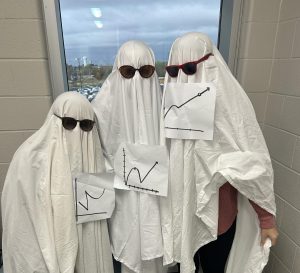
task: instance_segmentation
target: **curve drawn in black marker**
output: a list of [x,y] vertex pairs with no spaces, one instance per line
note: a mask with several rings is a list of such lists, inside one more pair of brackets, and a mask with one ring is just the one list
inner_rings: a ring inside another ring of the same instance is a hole
[[191,101],[197,98],[198,97],[199,97],[206,92],[210,90],[210,89],[208,86],[205,90],[197,94],[180,105],[179,106],[177,105],[171,105],[164,115],[164,119],[166,117],[170,110],[174,107],[178,109],[179,109],[190,102]]
[[143,183],[146,178],[153,169],[158,163],[159,162],[155,162],[154,164],[147,173],[144,177],[145,178],[141,178],[140,170],[136,167],[131,168],[131,169],[128,174],[126,180],[125,178],[126,185],[127,183],[132,171],[136,171],[136,172],[138,175],[140,183]]
[[134,188],[152,192],[159,193],[159,191],[157,190],[145,188],[133,185],[129,185],[128,182],[130,176],[133,171],[134,171],[138,174],[139,182],[142,184],[148,176],[158,163],[157,160],[154,164],[149,170],[143,178],[141,176],[140,170],[136,167],[131,168],[126,178],[126,157],[125,148],[123,148],[123,179],[126,186]]
[[99,199],[104,195],[105,191],[105,190],[104,188],[102,193],[99,197],[95,197],[91,195],[86,191],[85,190],[86,205],[86,206],[81,203],[80,201],[78,202],[84,209],[88,211],[89,209],[89,200],[88,196],[89,197],[95,200],[98,199]]

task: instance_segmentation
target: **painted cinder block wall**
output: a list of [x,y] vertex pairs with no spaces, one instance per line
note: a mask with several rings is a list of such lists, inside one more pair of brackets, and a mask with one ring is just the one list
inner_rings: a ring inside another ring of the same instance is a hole
[[277,245],[273,248],[270,261],[264,272],[269,273],[300,273],[300,0],[244,0],[243,17],[240,45],[237,77],[250,98],[256,111],[257,117],[263,130],[272,159],[275,176],[275,189],[278,214],[277,221],[280,233]]
[[[237,77],[247,92],[255,108],[258,120],[263,129],[272,158],[275,172],[275,182],[276,200],[278,208],[278,224],[280,231],[280,235],[277,246],[273,249],[270,262],[265,271],[267,273],[300,273],[300,133],[300,0],[244,0],[242,31],[241,31]],[[0,144],[0,187],[1,191],[8,166],[12,156],[20,144],[41,126],[51,104],[51,92],[42,9],[42,0],[0,0],[0,7]]]
[[14,153],[21,143],[26,139],[37,129],[42,125],[51,104],[50,89],[51,91],[45,38],[44,25],[41,0],[0,0],[0,192],[2,192],[3,185],[9,163]]

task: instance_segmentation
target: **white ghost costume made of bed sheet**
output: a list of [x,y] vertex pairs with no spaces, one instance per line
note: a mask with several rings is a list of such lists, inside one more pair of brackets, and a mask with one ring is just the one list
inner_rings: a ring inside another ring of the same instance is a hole
[[[138,144],[159,145],[159,128],[161,101],[161,91],[156,72],[149,78],[143,78],[137,70],[133,78],[127,79],[120,74],[118,68],[125,64],[138,68],[144,65],[155,65],[154,55],[151,49],[142,42],[138,41],[128,41],[120,47],[111,73],[106,80],[92,103],[99,123],[101,140],[105,154],[111,166],[113,166],[114,156],[119,146],[123,142]],[[133,191],[120,190],[116,189],[116,205],[115,210],[109,222],[109,229],[113,253],[116,260],[122,262],[122,272],[151,273],[159,273],[162,269],[162,258],[163,252],[159,208],[159,200],[157,196]]]
[[199,33],[189,33],[177,39],[173,44],[169,57],[168,65],[175,65],[197,60],[209,53],[214,53],[207,60],[197,65],[197,72],[193,75],[188,76],[179,70],[178,77],[173,78],[166,74],[165,87],[168,82],[189,83],[207,82],[215,84],[217,94],[216,99],[214,129],[214,135],[213,140],[197,140],[165,139],[163,125],[164,108],[161,115],[161,127],[162,143],[166,142],[169,149],[170,162],[169,169],[169,198],[161,198],[161,214],[163,234],[164,254],[164,264],[179,262],[181,266],[181,273],[192,273],[195,269],[193,258],[195,253],[200,247],[217,238],[219,189],[227,181],[239,191],[238,210],[236,232],[229,258],[226,273],[261,273],[268,260],[270,242],[264,247],[260,247],[260,229],[257,215],[249,203],[248,198],[275,216],[275,207],[273,185],[273,172],[268,151],[252,106],[245,92],[233,76],[216,47],[206,35]]
[[113,273],[112,259],[107,224],[106,220],[76,225],[72,183],[72,176],[79,172],[100,172],[104,170],[104,160],[98,135],[95,126],[91,132],[85,132],[79,128],[79,122],[73,130],[66,130],[62,125],[62,120],[54,115],[71,117],[78,120],[87,119],[94,120],[94,113],[89,101],[77,92],[66,92],[59,96],[53,104],[43,126],[21,145],[15,154],[10,165],[6,178],[2,195],[3,245],[4,272],[33,273],[31,272],[56,273]]

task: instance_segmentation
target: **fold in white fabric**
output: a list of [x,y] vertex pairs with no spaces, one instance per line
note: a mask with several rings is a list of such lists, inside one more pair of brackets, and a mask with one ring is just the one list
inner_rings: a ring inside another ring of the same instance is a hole
[[[159,145],[159,127],[161,100],[161,91],[156,72],[149,78],[143,78],[137,70],[133,78],[125,79],[117,69],[124,65],[130,65],[137,69],[144,65],[155,65],[154,55],[151,49],[142,42],[138,41],[129,41],[121,46],[117,55],[112,72],[107,78],[96,97],[92,102],[99,124],[101,140],[105,154],[112,168],[115,154],[121,142],[151,145]],[[163,256],[162,239],[158,197],[134,191],[125,191],[116,189],[116,205],[115,210],[109,222],[109,229],[114,257],[123,264],[121,272],[158,273],[162,270],[162,259],[155,259]]]
[[3,245],[4,272],[30,273],[34,272],[53,273],[113,273],[113,268],[106,220],[76,225],[72,183],[72,176],[79,172],[100,172],[104,170],[104,161],[96,128],[89,132],[81,131],[78,122],[76,128],[70,131],[63,128],[61,119],[54,115],[71,117],[78,120],[87,119],[94,120],[94,112],[88,100],[76,92],[68,92],[59,96],[53,104],[43,126],[20,146],[13,158],[7,174],[2,195]]
[[[169,148],[170,163],[169,174],[169,198],[161,198],[161,213],[164,249],[164,264],[169,264],[175,261],[181,263],[181,273],[194,273],[193,256],[200,247],[217,238],[219,188],[227,181],[239,191],[239,210],[237,218],[237,229],[227,268],[227,273],[260,273],[268,260],[268,251],[260,246],[260,231],[257,217],[247,199],[251,200],[275,216],[275,207],[273,185],[273,172],[268,151],[252,106],[245,92],[233,76],[218,51],[207,36],[201,33],[189,33],[178,38],[174,43],[169,56],[168,65],[181,64],[192,61],[196,61],[208,53],[214,53],[206,61],[197,65],[197,72],[193,75],[188,76],[180,70],[177,78],[172,78],[166,73],[165,84],[169,82],[186,83],[211,83],[215,85],[217,94],[215,112],[215,119],[213,140],[192,140],[166,139],[161,129],[161,142],[166,143]],[[161,122],[163,128],[163,111],[162,109]]]

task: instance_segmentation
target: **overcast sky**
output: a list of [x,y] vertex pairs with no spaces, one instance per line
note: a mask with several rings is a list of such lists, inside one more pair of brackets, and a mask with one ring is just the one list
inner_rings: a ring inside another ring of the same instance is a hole
[[220,4],[220,0],[60,0],[64,39],[66,53],[67,63],[72,64],[76,63],[75,58],[80,58],[85,56],[95,64],[112,64],[118,49],[123,43],[129,40],[136,39],[141,40],[148,44],[154,51],[157,60],[167,60],[169,51],[172,43],[177,37],[187,32],[196,31],[204,32],[210,36],[215,43],[217,43]]

